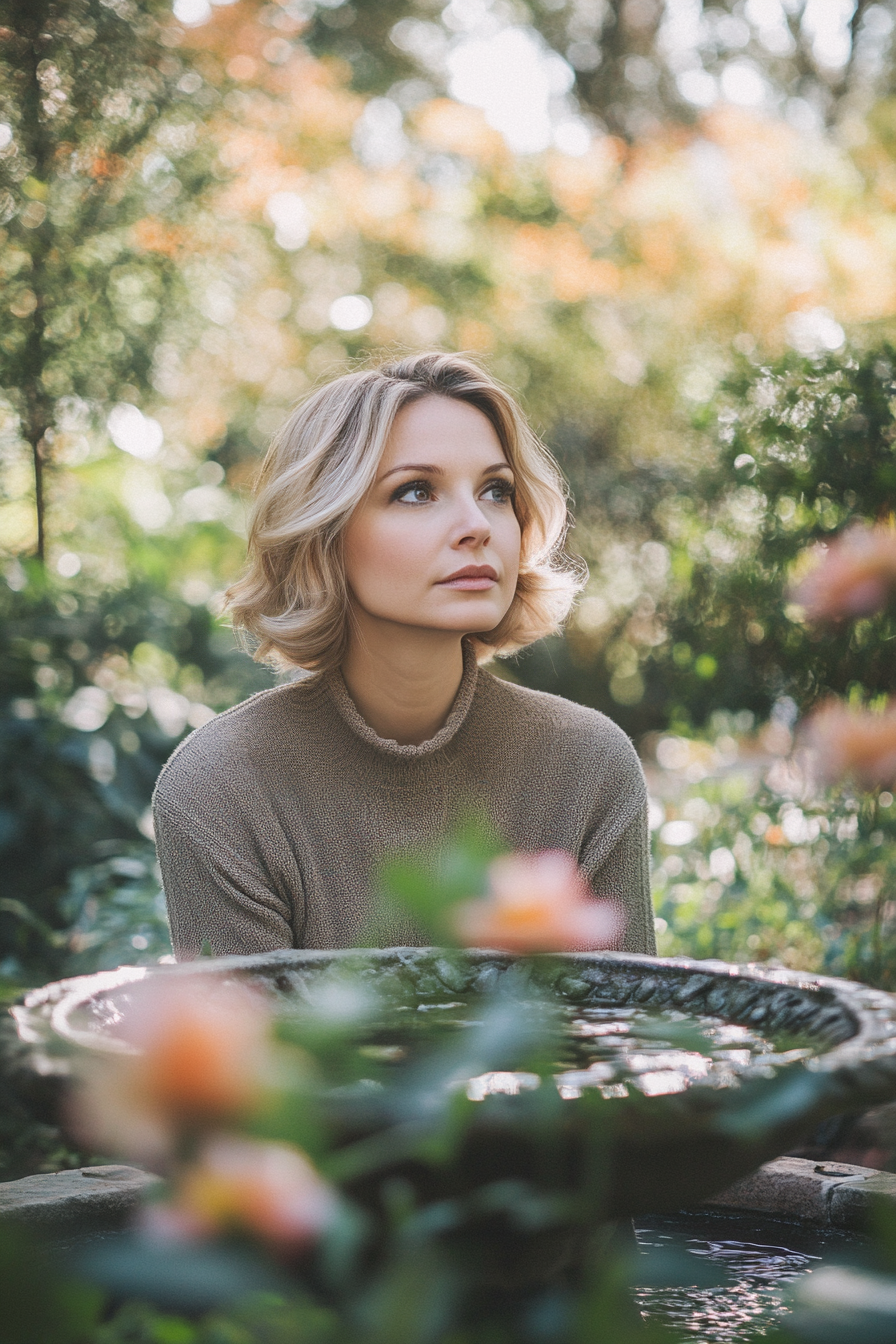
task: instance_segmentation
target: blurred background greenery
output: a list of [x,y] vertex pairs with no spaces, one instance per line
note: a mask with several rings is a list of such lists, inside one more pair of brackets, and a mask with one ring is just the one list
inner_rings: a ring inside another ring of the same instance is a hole
[[896,687],[893,611],[818,635],[787,598],[808,547],[858,518],[886,519],[896,497],[896,306],[894,0],[234,0],[0,0],[0,616],[0,973],[9,987],[169,953],[147,809],[156,772],[183,734],[270,681],[217,619],[221,592],[242,564],[247,497],[268,437],[303,391],[371,355],[438,346],[475,352],[518,393],[572,482],[576,546],[592,576],[567,633],[503,665],[503,674],[603,709],[636,738],[651,782],[661,951],[822,968],[896,986],[893,798],[818,790],[793,747],[795,721],[826,690],[872,699]]

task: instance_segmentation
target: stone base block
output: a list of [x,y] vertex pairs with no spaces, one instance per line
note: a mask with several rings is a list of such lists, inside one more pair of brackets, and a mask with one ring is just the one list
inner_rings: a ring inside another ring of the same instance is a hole
[[122,1165],[106,1165],[31,1176],[0,1184],[0,1218],[15,1221],[53,1233],[100,1229],[113,1229],[123,1225],[135,1208],[144,1189],[160,1179],[139,1169]]
[[[882,1197],[896,1203],[896,1174],[848,1164],[785,1157],[771,1161],[706,1202],[706,1206],[729,1210],[743,1210],[825,1226],[856,1230],[866,1227],[873,1197]],[[110,1229],[123,1226],[136,1207],[144,1190],[160,1178],[139,1169],[122,1165],[108,1165],[32,1176],[0,1184],[0,1219],[16,1221],[51,1232]]]
[[710,1206],[734,1210],[743,1209],[788,1219],[803,1220],[820,1225],[856,1230],[866,1227],[873,1197],[877,1196],[896,1202],[896,1174],[844,1163],[820,1162],[799,1158],[783,1157],[768,1163],[706,1202]]

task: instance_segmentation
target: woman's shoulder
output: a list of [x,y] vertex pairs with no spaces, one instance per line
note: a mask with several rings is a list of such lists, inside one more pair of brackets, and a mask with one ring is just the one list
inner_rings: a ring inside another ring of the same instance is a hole
[[205,791],[217,781],[224,787],[231,779],[246,783],[246,768],[253,757],[266,755],[269,747],[282,743],[285,730],[313,706],[318,697],[318,678],[304,680],[260,691],[234,706],[218,714],[186,737],[175,749],[163,768],[156,785],[156,798],[179,794],[201,776]]
[[622,728],[601,711],[569,700],[558,695],[525,687],[487,672],[482,679],[484,698],[494,713],[507,723],[512,723],[517,733],[522,732],[543,742],[546,738],[563,752],[591,758],[611,759],[618,765],[626,763],[640,775],[641,767],[634,745]]

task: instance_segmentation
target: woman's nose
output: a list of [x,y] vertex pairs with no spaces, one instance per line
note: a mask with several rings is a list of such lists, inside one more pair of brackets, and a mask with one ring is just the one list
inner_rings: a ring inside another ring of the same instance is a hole
[[472,496],[459,503],[458,514],[454,530],[455,532],[454,545],[486,544],[492,535],[489,521],[479,501]]

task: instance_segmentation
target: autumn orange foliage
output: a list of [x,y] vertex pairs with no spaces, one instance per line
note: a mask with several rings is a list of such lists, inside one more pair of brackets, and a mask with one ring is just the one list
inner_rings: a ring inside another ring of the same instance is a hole
[[171,257],[176,255],[187,243],[185,230],[148,215],[135,223],[131,230],[131,239],[134,246],[138,251],[154,252]]

